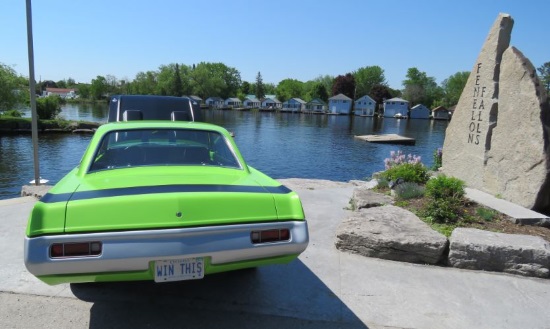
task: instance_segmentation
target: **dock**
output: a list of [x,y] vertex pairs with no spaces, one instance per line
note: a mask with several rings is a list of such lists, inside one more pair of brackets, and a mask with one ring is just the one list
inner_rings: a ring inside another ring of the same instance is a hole
[[368,142],[375,143],[401,144],[406,145],[415,145],[416,140],[413,138],[403,136],[395,134],[383,134],[379,135],[365,135],[355,136],[355,138],[363,140]]

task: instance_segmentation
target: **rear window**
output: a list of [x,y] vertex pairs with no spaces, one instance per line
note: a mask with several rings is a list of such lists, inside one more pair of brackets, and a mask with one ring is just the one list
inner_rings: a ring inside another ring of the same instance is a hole
[[112,169],[145,166],[215,166],[237,168],[241,168],[238,160],[225,137],[218,132],[187,129],[145,129],[141,130],[128,130],[114,131],[105,135],[97,150],[90,168],[89,172]]

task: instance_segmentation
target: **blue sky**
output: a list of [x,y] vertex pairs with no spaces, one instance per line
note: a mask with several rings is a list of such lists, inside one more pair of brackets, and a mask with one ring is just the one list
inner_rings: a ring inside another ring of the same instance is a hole
[[[89,82],[98,75],[113,75],[119,79],[133,79],[138,72],[158,69],[160,65],[174,63],[190,65],[201,62],[221,62],[240,71],[242,80],[254,83],[257,72],[261,72],[264,82],[278,83],[286,77],[306,81],[327,74],[334,76],[351,72],[361,67],[375,65],[383,68],[390,87],[400,90],[408,68],[415,67],[433,77],[439,83],[458,71],[471,70],[488,32],[499,12],[509,13],[515,20],[511,43],[523,52],[537,68],[550,60],[549,24],[550,0],[511,1],[495,0],[389,0],[344,0],[340,1],[308,0],[247,1],[243,0],[162,0],[156,1],[96,0],[92,1],[36,0],[32,3],[36,79],[62,80],[70,77],[79,82]],[[0,2],[0,63],[12,66],[21,75],[28,76],[25,1],[8,0]]]

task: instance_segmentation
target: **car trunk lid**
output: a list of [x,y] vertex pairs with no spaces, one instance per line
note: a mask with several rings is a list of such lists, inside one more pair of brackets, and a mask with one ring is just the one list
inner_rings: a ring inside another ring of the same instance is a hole
[[[134,168],[117,170],[118,175],[102,173],[94,174],[92,178],[86,179],[72,196],[67,204],[65,232],[79,232],[186,227],[254,222],[276,220],[277,213],[273,197],[269,191],[256,183],[241,170],[215,168],[216,170],[205,168],[205,172],[196,171],[181,175],[168,168],[161,174],[150,171],[144,176],[146,169]],[[130,183],[139,180],[140,184]]]

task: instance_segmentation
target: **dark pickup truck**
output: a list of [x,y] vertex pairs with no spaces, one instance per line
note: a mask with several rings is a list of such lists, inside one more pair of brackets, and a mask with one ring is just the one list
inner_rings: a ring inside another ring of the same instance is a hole
[[118,95],[111,96],[109,107],[108,122],[139,120],[161,120],[184,121],[203,121],[200,105],[193,99],[186,97],[158,96],[143,95]]

